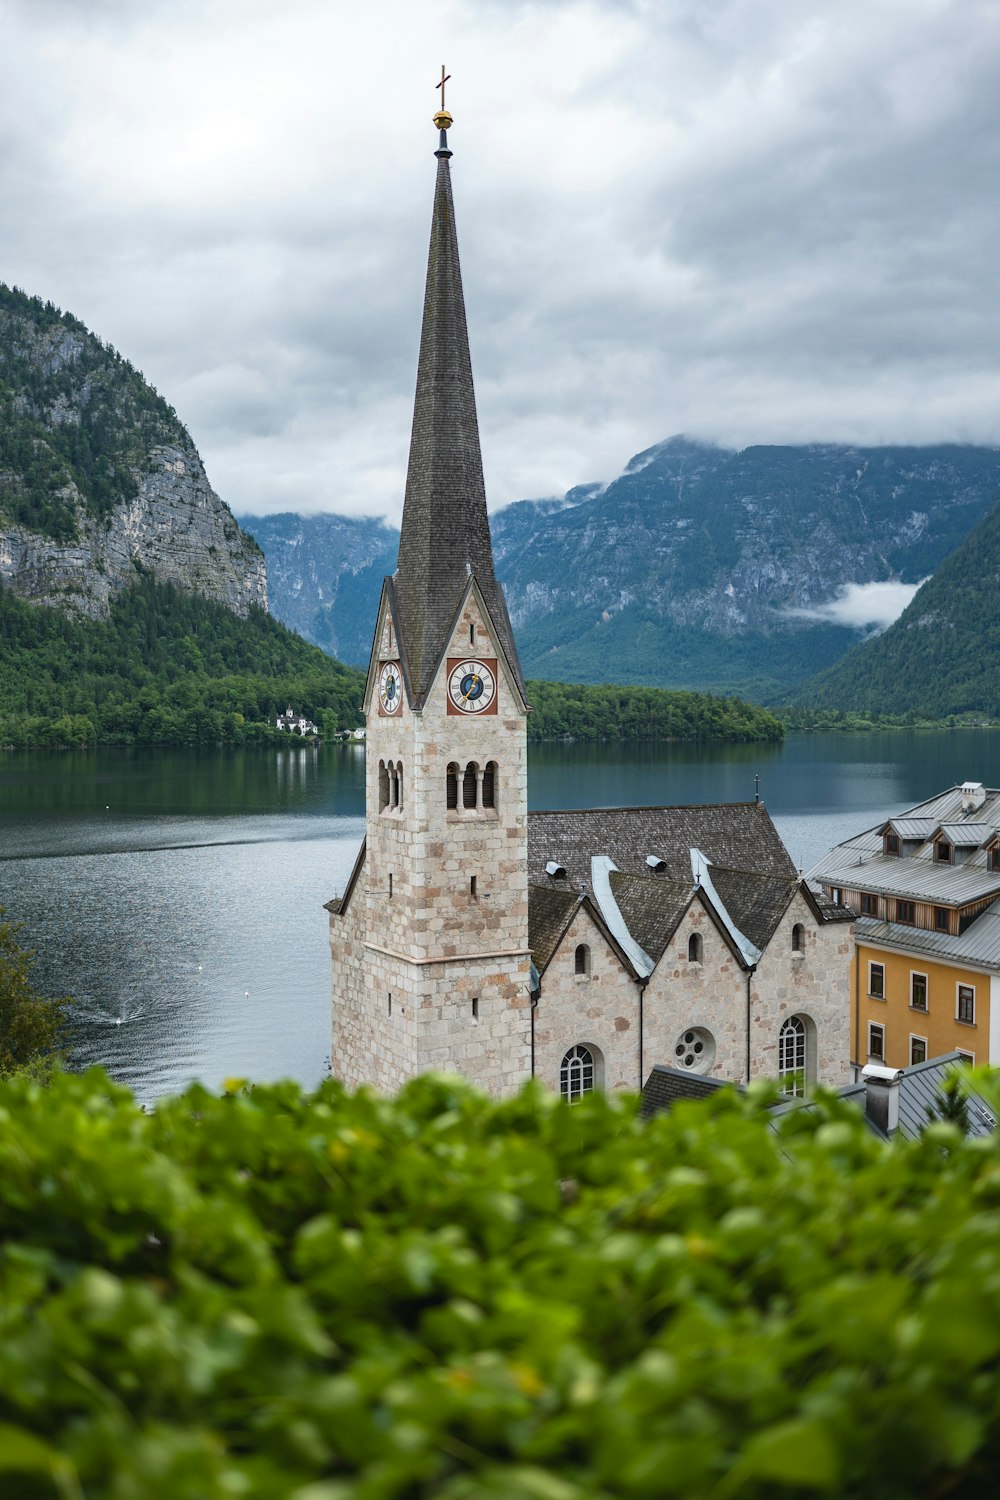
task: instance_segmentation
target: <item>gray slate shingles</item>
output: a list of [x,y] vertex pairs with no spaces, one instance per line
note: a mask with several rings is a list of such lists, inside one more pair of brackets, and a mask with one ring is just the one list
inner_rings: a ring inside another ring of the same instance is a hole
[[524,682],[503,592],[495,579],[450,177],[448,154],[439,152],[412,431],[397,568],[393,581],[402,647],[411,690],[421,706],[439,662],[471,575],[475,577],[522,695]]

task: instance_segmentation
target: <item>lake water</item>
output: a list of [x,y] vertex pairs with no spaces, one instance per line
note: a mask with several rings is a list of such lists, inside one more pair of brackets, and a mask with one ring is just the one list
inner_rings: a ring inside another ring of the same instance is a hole
[[[344,887],[363,834],[364,751],[353,744],[319,749],[191,752],[115,749],[86,752],[10,752],[0,755],[0,905],[25,926],[21,941],[39,951],[36,982],[46,993],[74,995],[74,1064],[101,1063],[145,1101],[179,1089],[195,1077],[214,1087],[227,1077],[270,1079],[289,1075],[311,1087],[328,1071],[330,974],[324,902]],[[1000,729],[865,735],[790,735],[782,746],[548,745],[533,748],[529,763],[529,803],[534,809],[750,800],[758,772],[760,790],[795,861],[805,870],[835,842],[889,814],[965,778],[1000,786]]]

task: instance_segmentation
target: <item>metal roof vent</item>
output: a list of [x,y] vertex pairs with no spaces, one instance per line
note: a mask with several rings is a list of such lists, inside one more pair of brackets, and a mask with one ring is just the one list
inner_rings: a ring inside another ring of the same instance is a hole
[[985,786],[980,782],[967,781],[962,784],[961,791],[961,804],[963,812],[968,813],[976,811],[984,805],[986,798]]
[[546,865],[546,874],[552,878],[561,880],[566,878],[567,874],[566,868],[562,865],[554,861],[549,861]]
[[667,866],[666,861],[660,856],[652,854],[648,854],[645,858],[645,863],[653,873],[661,874],[666,872]]

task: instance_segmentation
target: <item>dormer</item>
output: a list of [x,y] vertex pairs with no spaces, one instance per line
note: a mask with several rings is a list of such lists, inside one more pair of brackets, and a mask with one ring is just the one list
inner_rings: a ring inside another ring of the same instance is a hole
[[567,877],[567,871],[564,866],[555,861],[549,861],[545,866],[546,874],[553,880],[565,881]]
[[888,820],[880,830],[883,842],[883,854],[892,857],[907,857],[915,855],[931,836],[936,832],[936,825],[933,819],[901,817]]
[[645,858],[645,863],[649,871],[654,874],[664,874],[667,869],[667,864],[663,857],[655,854],[648,854]]
[[982,822],[943,823],[934,833],[934,863],[965,864],[994,835],[995,830]]
[[1000,873],[1000,830],[994,830],[984,845],[987,869],[994,873]]
[[935,864],[954,864],[955,846],[946,836],[943,830],[939,830],[933,842],[933,859]]

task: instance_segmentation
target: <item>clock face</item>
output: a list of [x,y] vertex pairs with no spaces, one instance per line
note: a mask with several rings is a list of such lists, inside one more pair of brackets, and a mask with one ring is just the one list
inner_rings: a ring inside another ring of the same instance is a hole
[[495,664],[491,665],[479,659],[463,659],[449,663],[448,694],[453,711],[476,714],[495,710],[496,688]]
[[402,684],[400,667],[396,661],[384,662],[380,669],[378,681],[378,692],[379,702],[382,712],[387,715],[394,715],[399,711],[402,700]]

